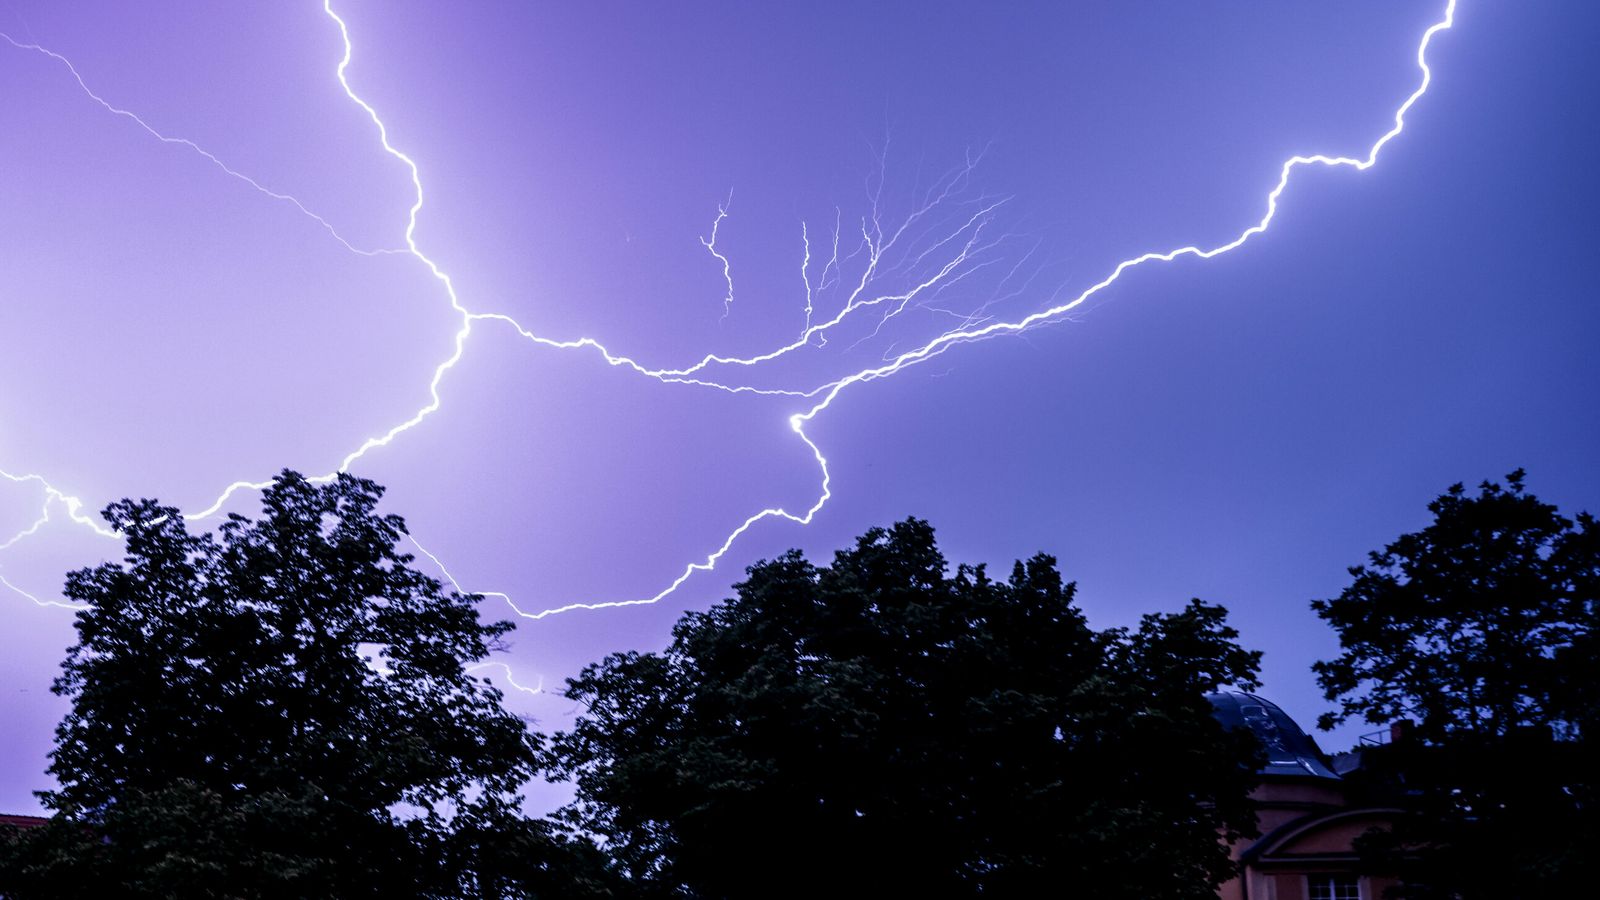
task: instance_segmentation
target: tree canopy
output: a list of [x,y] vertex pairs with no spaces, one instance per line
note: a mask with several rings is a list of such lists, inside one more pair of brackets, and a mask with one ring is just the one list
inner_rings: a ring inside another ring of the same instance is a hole
[[1475,497],[1457,483],[1428,505],[1434,520],[1420,531],[1403,535],[1370,556],[1368,565],[1350,568],[1354,580],[1337,598],[1312,601],[1312,608],[1338,632],[1342,654],[1313,666],[1328,699],[1339,701],[1339,710],[1321,717],[1325,728],[1356,715],[1374,725],[1414,718],[1422,738],[1435,740],[1451,735],[1503,736],[1529,726],[1571,734],[1595,723],[1596,621],[1600,613],[1600,530],[1587,512],[1572,520],[1525,490],[1522,470],[1509,474],[1506,486],[1484,481]]
[[214,533],[192,534],[178,510],[147,500],[114,502],[103,515],[126,540],[126,559],[70,573],[64,595],[79,604],[77,636],[53,689],[73,702],[59,728],[50,770],[60,787],[40,796],[56,815],[46,827],[11,836],[0,850],[0,891],[9,897],[424,897],[581,896],[600,887],[592,852],[517,812],[519,787],[533,774],[540,745],[522,720],[501,708],[499,691],[466,670],[494,650],[510,624],[480,622],[477,596],[446,592],[397,548],[405,522],[375,510],[382,488],[345,475],[322,487],[286,471],[263,493],[260,519],[232,516]]
[[1600,784],[1593,774],[1600,766],[1597,619],[1600,614],[1600,531],[1587,513],[1570,519],[1526,490],[1520,469],[1500,484],[1485,481],[1474,496],[1457,483],[1428,506],[1434,520],[1420,531],[1401,536],[1351,571],[1354,580],[1337,598],[1313,601],[1312,606],[1338,633],[1342,654],[1314,665],[1319,682],[1340,709],[1321,718],[1324,728],[1356,715],[1374,725],[1416,719],[1416,739],[1367,750],[1350,788],[1369,803],[1404,809],[1392,832],[1371,834],[1361,843],[1369,864],[1404,876],[1403,897],[1465,900],[1588,895],[1600,873]]
[[963,565],[950,572],[927,523],[913,519],[868,533],[820,569],[796,551],[752,566],[732,599],[680,619],[665,652],[612,654],[568,682],[567,695],[583,705],[573,729],[556,736],[547,765],[576,786],[569,819],[598,836],[640,889],[661,896],[727,898],[783,895],[1038,896],[1038,891],[1101,898],[1207,898],[1232,871],[1225,842],[1254,829],[1248,798],[1259,758],[1251,735],[1223,730],[1204,695],[1226,684],[1254,687],[1260,655],[1240,648],[1221,608],[1194,601],[1178,614],[1146,616],[1136,629],[1091,630],[1048,555],[1017,563],[1007,580],[995,581],[982,566]]

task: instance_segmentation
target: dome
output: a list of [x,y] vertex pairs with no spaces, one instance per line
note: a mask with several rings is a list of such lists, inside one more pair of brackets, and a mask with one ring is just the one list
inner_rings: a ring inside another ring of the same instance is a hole
[[1292,776],[1335,779],[1340,777],[1329,768],[1315,742],[1291,717],[1275,704],[1257,695],[1239,692],[1224,692],[1208,695],[1216,716],[1223,725],[1231,729],[1245,727],[1253,732],[1266,750],[1267,762],[1260,771],[1264,776]]

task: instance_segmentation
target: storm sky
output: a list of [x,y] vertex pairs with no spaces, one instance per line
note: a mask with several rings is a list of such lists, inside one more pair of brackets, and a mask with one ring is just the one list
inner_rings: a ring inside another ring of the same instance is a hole
[[[349,468],[389,486],[387,505],[466,590],[488,591],[487,616],[653,598],[765,509],[801,518],[828,493],[807,525],[771,514],[658,602],[523,618],[503,663],[538,695],[511,690],[508,703],[553,729],[573,714],[560,680],[611,650],[662,647],[677,616],[723,598],[750,562],[799,546],[820,562],[867,528],[913,515],[931,520],[952,563],[1054,554],[1096,627],[1124,625],[1197,596],[1229,607],[1247,645],[1264,650],[1266,693],[1307,726],[1325,706],[1307,667],[1337,648],[1306,603],[1338,593],[1366,552],[1427,521],[1426,502],[1456,480],[1472,483],[1526,467],[1531,490],[1569,512],[1600,507],[1600,312],[1595,285],[1600,7],[1589,3],[1464,1],[1426,53],[1434,79],[1372,168],[1297,168],[1268,230],[1227,254],[1140,265],[1065,314],[1018,334],[952,341],[925,361],[853,383],[793,430],[839,384],[957,331],[975,331],[1071,301],[1140,254],[1227,244],[1262,218],[1284,162],[1296,154],[1364,158],[1421,81],[1417,46],[1446,0],[1337,3],[547,3],[335,2],[350,34],[349,88],[381,118],[392,147],[416,163],[425,198],[408,243],[413,174],[340,81],[341,29],[320,3],[8,3],[0,8],[0,242],[0,471],[39,480],[0,480],[0,544],[51,517],[0,553],[0,812],[32,812],[62,703],[48,688],[72,632],[70,611],[54,606],[66,570],[119,556],[117,543],[73,522],[50,487],[92,511],[121,496],[153,496],[196,513],[238,481],[262,481],[284,467],[325,475],[380,436]],[[1338,750],[1366,729],[1355,725],[1319,739]],[[249,513],[256,496],[241,489],[224,508]]]

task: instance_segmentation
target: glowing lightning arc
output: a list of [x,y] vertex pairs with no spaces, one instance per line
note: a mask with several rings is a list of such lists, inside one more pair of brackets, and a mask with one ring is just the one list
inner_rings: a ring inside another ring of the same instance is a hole
[[248,176],[231,168],[220,159],[191,140],[167,135],[156,129],[135,113],[114,105],[92,90],[72,62],[60,54],[34,43],[24,43],[1,31],[0,38],[16,48],[37,53],[58,62],[67,69],[83,93],[108,112],[131,121],[162,143],[183,146],[204,158],[230,177],[245,183],[258,192],[274,200],[291,204],[302,214],[316,222],[344,247],[354,253],[365,256],[374,256],[405,252],[394,249],[362,249],[353,245],[327,220],[314,212],[293,196],[272,190]]
[[498,662],[487,662],[466,667],[464,671],[468,673],[476,673],[488,669],[497,669],[503,672],[505,681],[515,690],[531,695],[538,695],[544,693],[544,678],[540,676],[537,684],[531,687],[522,684],[517,681],[512,670],[508,665]]
[[1262,218],[1229,242],[1207,249],[1191,245],[1164,252],[1151,252],[1119,262],[1109,275],[1069,300],[1014,321],[993,323],[976,329],[950,331],[877,367],[863,370],[826,385],[821,400],[806,411],[790,415],[790,427],[811,450],[823,472],[821,492],[816,502],[801,516],[776,508],[767,508],[745,520],[703,563],[690,564],[674,582],[653,597],[632,600],[569,604],[535,613],[517,612],[530,620],[579,609],[598,609],[654,603],[671,594],[696,571],[711,571],[739,536],[764,518],[783,518],[806,525],[831,497],[827,460],[805,431],[805,426],[828,407],[845,389],[872,380],[886,377],[935,357],[958,344],[1021,332],[1063,316],[1118,281],[1127,271],[1151,262],[1170,262],[1184,255],[1207,259],[1233,251],[1269,228],[1278,211],[1279,200],[1296,169],[1307,166],[1348,167],[1361,172],[1374,166],[1382,149],[1404,130],[1405,115],[1426,92],[1433,77],[1425,55],[1435,35],[1453,26],[1457,0],[1448,0],[1443,18],[1423,32],[1415,58],[1422,73],[1421,83],[1395,111],[1392,127],[1371,146],[1365,158],[1297,155],[1284,162],[1276,185],[1267,196],[1267,209]]
[[[1170,262],[1186,255],[1206,260],[1238,248],[1270,227],[1294,170],[1309,166],[1348,167],[1362,172],[1375,164],[1382,149],[1404,130],[1405,115],[1426,92],[1433,78],[1425,56],[1435,35],[1453,26],[1456,0],[1448,0],[1443,18],[1424,32],[1416,54],[1422,82],[1395,111],[1392,127],[1375,141],[1364,158],[1311,155],[1293,156],[1282,165],[1277,183],[1267,195],[1265,215],[1228,242],[1207,249],[1195,245],[1123,259],[1106,277],[1070,299],[1012,321],[996,321],[974,326],[975,313],[961,326],[877,365],[808,389],[763,388],[691,377],[713,366],[752,368],[808,347],[826,345],[826,333],[862,309],[881,306],[885,320],[970,272],[980,254],[994,245],[980,242],[979,235],[1003,200],[989,202],[915,258],[916,264],[947,245],[961,248],[906,290],[878,295],[869,290],[889,253],[913,225],[963,187],[974,160],[930,188],[924,203],[896,229],[886,233],[878,218],[876,196],[871,219],[861,221],[860,236],[867,260],[839,312],[821,323],[812,324],[814,293],[843,280],[838,222],[832,232],[832,255],[814,286],[810,280],[811,238],[801,223],[805,254],[800,271],[806,287],[806,326],[797,340],[768,352],[744,358],[709,354],[686,368],[653,368],[612,352],[593,338],[558,340],[536,334],[502,313],[472,312],[462,303],[448,274],[419,248],[414,237],[425,196],[417,162],[391,145],[387,127],[375,109],[354,92],[347,76],[353,53],[348,26],[326,0],[322,9],[339,28],[344,50],[335,72],[342,91],[372,120],[384,152],[407,167],[415,195],[407,217],[404,250],[365,250],[352,246],[326,220],[289,195],[277,193],[233,169],[191,141],[162,134],[132,112],[116,107],[91,90],[69,60],[36,44],[26,44],[0,33],[12,46],[44,55],[66,66],[84,93],[112,114],[129,119],[164,143],[182,145],[269,198],[292,204],[352,252],[367,255],[396,252],[417,258],[444,290],[451,307],[460,317],[452,353],[435,367],[428,387],[429,401],[407,419],[345,454],[336,470],[312,480],[329,481],[373,450],[386,446],[441,408],[440,383],[462,358],[475,321],[502,323],[533,344],[551,349],[595,351],[607,363],[659,381],[730,392],[812,399],[814,404],[789,416],[789,427],[811,452],[820,473],[819,494],[803,514],[770,507],[749,516],[701,561],[688,564],[679,576],[652,597],[627,600],[573,603],[533,612],[523,610],[504,592],[479,592],[504,599],[520,617],[536,620],[564,612],[652,604],[672,594],[696,572],[710,572],[743,534],[763,520],[782,518],[806,526],[831,498],[829,461],[804,429],[847,389],[927,361],[960,344],[1021,332],[1058,320],[1116,282],[1129,270],[1154,262]],[[51,509],[59,505],[71,521],[110,538],[116,536],[84,513],[82,501],[61,491],[40,475],[15,475],[0,469],[0,479],[40,486],[44,501],[40,516],[21,532],[0,543],[0,552],[37,533],[50,519]],[[215,515],[239,491],[264,489],[271,481],[238,481],[228,486],[208,508],[184,516],[200,520]],[[728,213],[724,202],[704,244],[722,263],[727,286],[723,315],[732,307],[733,291],[728,259],[715,248],[717,228]],[[0,576],[0,584],[41,605],[72,606],[34,597]],[[452,584],[459,585],[434,555],[419,546]],[[536,693],[533,689],[512,683],[519,690]]]
[[721,318],[725,320],[731,311],[734,300],[734,290],[730,259],[716,248],[716,244],[721,223],[727,218],[732,202],[732,192],[730,191],[728,199],[719,206],[717,215],[713,221],[709,238],[703,237],[699,241],[713,257],[720,262],[726,287],[726,292],[723,301],[724,310]]

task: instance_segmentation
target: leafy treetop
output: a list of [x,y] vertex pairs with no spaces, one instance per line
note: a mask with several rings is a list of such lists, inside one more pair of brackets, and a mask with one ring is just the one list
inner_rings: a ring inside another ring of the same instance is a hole
[[1354,580],[1337,598],[1312,601],[1312,608],[1338,632],[1342,654],[1312,666],[1328,699],[1339,701],[1339,709],[1320,718],[1324,729],[1356,715],[1374,725],[1409,718],[1417,720],[1421,737],[1436,741],[1453,732],[1498,737],[1532,725],[1565,734],[1595,723],[1596,619],[1600,612],[1600,530],[1587,512],[1570,519],[1525,490],[1522,470],[1507,475],[1506,486],[1485,481],[1473,496],[1458,483],[1428,505],[1434,521],[1420,531],[1404,535],[1369,556],[1369,564],[1349,569]]
[[592,853],[519,814],[517,789],[534,774],[539,744],[521,719],[501,708],[499,691],[466,670],[496,647],[511,625],[480,622],[477,596],[446,592],[396,548],[406,529],[401,518],[376,512],[382,488],[346,474],[323,486],[287,470],[263,493],[260,519],[232,516],[213,534],[192,534],[178,510],[147,500],[112,503],[104,515],[126,540],[126,560],[70,573],[64,594],[86,607],[76,615],[78,638],[53,689],[73,702],[58,730],[51,769],[60,787],[41,796],[57,814],[48,826],[0,843],[0,891],[9,896],[406,897],[584,896],[599,888]]
[[549,764],[555,776],[575,781],[577,798],[565,814],[598,836],[639,888],[664,896],[720,898],[786,895],[1037,896],[1040,888],[1103,898],[1207,898],[1232,871],[1224,841],[1254,828],[1247,797],[1257,765],[1251,737],[1221,729],[1204,694],[1226,684],[1254,686],[1259,654],[1241,649],[1222,609],[1196,601],[1177,614],[1145,616],[1137,629],[1091,630],[1049,556],[1017,563],[1006,581],[996,581],[980,566],[947,567],[927,523],[914,519],[870,531],[821,569],[795,551],[751,567],[732,599],[680,619],[665,653],[616,653],[570,680],[566,694],[584,707],[572,730],[556,736]]

